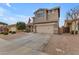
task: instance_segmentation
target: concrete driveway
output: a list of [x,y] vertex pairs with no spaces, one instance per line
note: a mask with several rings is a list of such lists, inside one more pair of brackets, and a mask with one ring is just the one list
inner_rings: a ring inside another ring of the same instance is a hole
[[[3,55],[43,55],[41,54],[45,55],[46,53],[41,52],[40,50],[44,44],[47,44],[48,40],[50,37],[50,35],[46,34],[38,34],[32,33],[28,33],[28,35],[26,34],[22,37],[12,40],[9,41],[9,40],[0,39],[0,54]],[[25,37],[25,35],[26,35],[26,36]]]

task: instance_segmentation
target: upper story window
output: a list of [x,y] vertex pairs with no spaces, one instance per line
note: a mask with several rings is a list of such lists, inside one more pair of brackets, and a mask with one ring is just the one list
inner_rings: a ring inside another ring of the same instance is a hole
[[37,17],[44,17],[46,15],[44,13],[41,13],[37,14]]
[[52,13],[53,14],[56,12],[53,10]]

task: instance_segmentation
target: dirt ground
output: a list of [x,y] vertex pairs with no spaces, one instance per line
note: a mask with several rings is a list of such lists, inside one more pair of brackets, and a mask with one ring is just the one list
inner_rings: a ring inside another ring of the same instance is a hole
[[18,38],[25,36],[25,34],[28,34],[24,32],[20,32],[15,34],[10,34],[10,33],[7,35],[0,34],[0,38],[7,40],[10,40]]
[[51,37],[48,42],[47,46],[44,48],[43,52],[47,53],[53,55],[51,54],[56,55],[62,55],[62,54],[66,55],[67,54],[68,55],[73,54],[71,55],[78,54],[79,56],[79,34],[77,35],[65,34],[61,34],[63,35],[51,35]]

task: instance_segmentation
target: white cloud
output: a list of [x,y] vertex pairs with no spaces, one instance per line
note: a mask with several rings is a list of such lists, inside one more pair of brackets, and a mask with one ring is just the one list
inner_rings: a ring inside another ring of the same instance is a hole
[[20,16],[22,17],[18,16],[17,17],[15,16],[6,16],[4,17],[3,15],[3,19],[2,17],[3,21],[4,21],[10,25],[10,24],[14,24],[20,21],[27,23],[28,23],[29,16]]
[[24,21],[22,22],[28,23],[29,17],[32,17],[30,16],[20,15],[16,15],[17,22],[18,21]]
[[0,16],[3,16],[5,14],[5,10],[2,8],[0,8]]
[[11,4],[10,3],[6,3],[7,6],[10,7],[11,7]]
[[28,23],[28,20],[30,16],[21,15],[15,14],[4,8],[0,7],[0,23],[1,21],[9,24],[14,24],[19,21],[24,21],[22,22]]
[[9,15],[10,11],[4,8],[0,7],[0,16],[4,16]]

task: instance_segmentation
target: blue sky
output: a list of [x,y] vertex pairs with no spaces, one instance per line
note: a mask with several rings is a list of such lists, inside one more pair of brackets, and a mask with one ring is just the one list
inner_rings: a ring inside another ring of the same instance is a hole
[[41,8],[46,8],[50,9],[56,7],[56,6],[60,6],[61,9],[60,10],[61,14],[60,12],[60,22],[59,23],[61,27],[64,23],[65,18],[66,14],[66,12],[70,10],[70,9],[75,7],[78,6],[79,6],[79,4],[75,3],[77,4],[73,3],[74,4],[70,3],[0,3],[0,22],[5,22],[9,24],[14,24],[19,21],[22,21],[27,23],[27,22],[29,18],[30,17],[34,16],[33,12],[38,9]]

